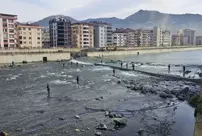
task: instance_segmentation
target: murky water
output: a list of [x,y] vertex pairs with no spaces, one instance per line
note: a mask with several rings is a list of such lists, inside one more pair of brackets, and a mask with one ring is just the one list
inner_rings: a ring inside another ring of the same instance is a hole
[[[83,58],[79,60],[79,66],[65,62],[65,67],[60,63],[30,64],[19,67],[0,69],[0,131],[6,131],[12,136],[31,136],[35,135],[42,136],[51,136],[55,135],[59,136],[74,135],[90,136],[95,134],[95,132],[99,131],[106,135],[115,135],[119,136],[126,135],[130,136],[137,135],[140,129],[144,129],[145,135],[158,136],[166,135],[179,136],[193,136],[195,118],[194,117],[194,109],[189,106],[186,102],[180,102],[175,98],[167,100],[161,98],[157,95],[147,94],[140,93],[127,88],[129,81],[133,80],[146,86],[153,85],[159,93],[162,89],[171,88],[180,89],[187,86],[194,90],[199,90],[199,85],[190,85],[189,83],[176,81],[167,81],[163,79],[156,78],[134,72],[116,71],[116,76],[112,76],[112,69],[107,67],[97,67],[90,64],[99,60],[95,58],[91,59]],[[195,64],[199,65],[200,61],[196,58],[201,56],[201,52],[186,52],[163,54],[131,56],[125,57],[121,60],[129,61],[133,61],[178,64]],[[114,126],[113,121],[109,117],[105,117],[105,110],[109,110],[115,113],[122,113],[127,120],[127,126],[119,130],[111,131],[105,131],[96,130],[96,126],[100,123],[105,123],[111,130]],[[50,84],[50,97],[47,96],[46,84]],[[80,84],[76,85],[76,76],[80,77]],[[175,105],[167,107],[170,102],[176,103]],[[81,119],[75,119],[74,115],[79,115]],[[79,129],[81,132],[75,132],[75,129]],[[117,83],[121,80],[121,84]],[[190,58],[188,60],[184,57]],[[78,62],[74,60],[74,63]]]

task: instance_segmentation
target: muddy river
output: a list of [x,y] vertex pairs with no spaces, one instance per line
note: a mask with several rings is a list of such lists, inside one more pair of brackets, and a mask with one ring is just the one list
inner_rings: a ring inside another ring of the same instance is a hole
[[[177,81],[149,76],[140,73],[116,70],[115,76],[113,76],[112,69],[108,67],[97,66],[91,65],[95,62],[99,62],[101,58],[82,58],[73,61],[73,65],[69,62],[57,62],[30,64],[24,65],[20,67],[4,68],[0,69],[0,131],[5,131],[11,136],[92,136],[96,134],[106,136],[124,136],[122,135],[133,136],[139,135],[148,136],[193,136],[195,120],[194,115],[194,109],[187,104],[185,96],[199,93],[200,89],[199,85],[194,83],[182,81]],[[193,71],[197,70],[201,62],[202,52],[196,51],[194,52],[180,52],[148,55],[112,57],[108,58],[103,58],[104,63],[113,60],[123,60],[127,63],[134,62],[140,62],[145,64],[136,67],[142,70],[162,73],[166,73],[167,64],[173,65],[173,73],[181,74],[181,65],[186,65],[192,73],[193,77]],[[50,87],[50,95],[49,97],[46,89],[48,83]],[[184,99],[179,99],[176,94],[184,95]],[[167,93],[167,98],[163,97],[161,93]],[[100,124],[104,124],[105,128],[99,128]],[[77,84],[76,77],[79,76],[79,84]],[[110,65],[119,65],[119,63],[110,63]],[[74,63],[79,62],[78,66]],[[118,125],[116,120],[119,120]],[[197,76],[191,78],[198,78]]]

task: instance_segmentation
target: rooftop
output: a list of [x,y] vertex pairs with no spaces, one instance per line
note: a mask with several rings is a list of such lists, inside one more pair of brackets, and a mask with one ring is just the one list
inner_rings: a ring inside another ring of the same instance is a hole
[[17,17],[17,15],[8,14],[0,13],[0,16],[6,16],[13,17]]

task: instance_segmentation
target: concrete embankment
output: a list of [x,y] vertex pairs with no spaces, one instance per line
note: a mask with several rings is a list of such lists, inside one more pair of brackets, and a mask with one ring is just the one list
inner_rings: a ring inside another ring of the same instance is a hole
[[7,63],[11,64],[12,62],[12,61],[16,63],[20,63],[24,61],[31,62],[38,62],[42,61],[47,58],[47,61],[65,60],[69,60],[70,58],[70,53],[30,53],[20,54],[16,53],[18,54],[12,53],[14,54],[0,54],[0,64],[9,64]]
[[149,49],[143,48],[142,49],[140,48],[135,49],[120,51],[112,51],[96,52],[88,52],[87,55],[88,57],[92,57],[107,56],[125,55],[134,55],[140,53],[138,54],[143,54],[158,53],[174,52],[186,51],[197,50],[202,50],[202,49],[201,45],[200,47],[184,47],[178,48],[180,47],[164,48],[147,48]]

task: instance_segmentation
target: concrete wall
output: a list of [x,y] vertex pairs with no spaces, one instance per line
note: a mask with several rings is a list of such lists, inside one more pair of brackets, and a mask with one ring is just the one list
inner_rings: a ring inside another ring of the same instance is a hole
[[43,61],[43,57],[47,57],[48,61],[53,61],[65,59],[65,60],[70,59],[70,53],[45,53],[41,54],[19,54],[9,55],[11,54],[7,55],[0,55],[0,64],[3,64],[12,63],[13,60],[16,63],[21,63],[23,61],[32,62],[36,62]]
[[103,55],[104,56],[108,56],[123,55],[132,55],[137,54],[138,51],[141,55],[142,54],[157,53],[170,52],[188,51],[193,50],[202,50],[202,47],[195,47],[191,48],[178,48],[162,49],[154,49],[142,50],[140,49],[128,51],[113,51],[97,52],[88,52],[87,55],[89,57],[98,57]]

